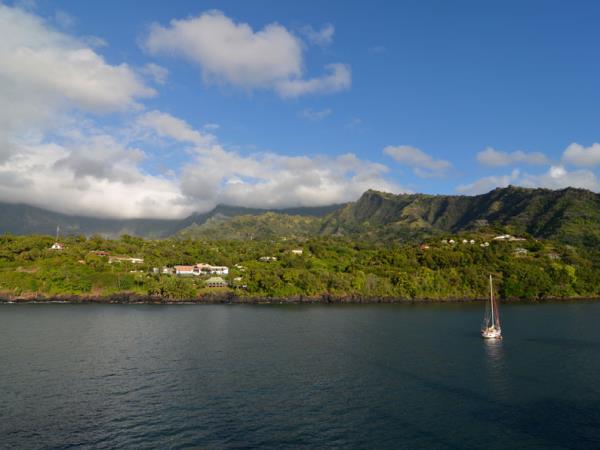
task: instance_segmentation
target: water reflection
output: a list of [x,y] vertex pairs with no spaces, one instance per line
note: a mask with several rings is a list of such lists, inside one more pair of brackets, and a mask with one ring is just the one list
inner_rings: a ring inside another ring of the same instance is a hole
[[508,387],[506,372],[505,351],[502,340],[492,339],[482,339],[485,355],[485,364],[487,369],[489,386],[492,394],[499,400],[506,400],[507,387]]

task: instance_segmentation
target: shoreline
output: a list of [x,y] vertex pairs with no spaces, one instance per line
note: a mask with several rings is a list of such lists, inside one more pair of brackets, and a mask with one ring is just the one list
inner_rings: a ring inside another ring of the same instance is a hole
[[[287,304],[291,305],[312,304],[350,305],[365,304],[430,304],[453,303],[474,303],[486,301],[488,298],[464,298],[430,299],[425,298],[413,299],[378,297],[341,296],[329,295],[281,297],[241,297],[230,293],[216,294],[190,299],[169,299],[156,296],[148,296],[130,293],[101,296],[82,296],[78,295],[58,296],[0,296],[0,304],[114,304],[131,305],[135,304],[178,305],[206,305],[223,304],[264,305]],[[501,303],[537,303],[587,301],[600,301],[600,297],[548,297],[541,299],[531,299],[519,298],[501,299]]]

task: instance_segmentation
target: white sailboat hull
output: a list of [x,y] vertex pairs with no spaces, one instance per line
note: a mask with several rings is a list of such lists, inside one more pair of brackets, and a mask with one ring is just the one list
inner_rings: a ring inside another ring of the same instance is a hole
[[501,330],[496,328],[487,328],[489,329],[485,329],[481,330],[481,336],[485,339],[502,339],[502,337]]

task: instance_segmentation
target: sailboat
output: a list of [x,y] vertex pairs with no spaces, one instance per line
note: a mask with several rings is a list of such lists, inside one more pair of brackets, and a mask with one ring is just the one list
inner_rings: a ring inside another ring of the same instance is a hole
[[481,332],[482,337],[485,339],[502,339],[500,320],[498,307],[496,299],[494,295],[493,288],[492,277],[491,274],[489,278],[490,288],[490,296],[489,305],[487,302]]

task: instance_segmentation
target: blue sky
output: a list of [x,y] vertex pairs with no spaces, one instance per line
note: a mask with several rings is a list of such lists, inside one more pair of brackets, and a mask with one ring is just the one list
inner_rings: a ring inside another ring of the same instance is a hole
[[424,1],[372,2],[191,1],[95,2],[37,0],[5,3],[0,8],[0,20],[18,26],[19,33],[0,26],[0,33],[11,33],[10,42],[0,45],[5,67],[0,67],[0,99],[6,104],[22,103],[0,121],[0,200],[35,204],[66,212],[125,217],[175,217],[226,203],[270,207],[322,204],[354,200],[367,188],[406,192],[477,194],[507,184],[554,188],[572,185],[599,191],[600,57],[600,4],[590,1]]

